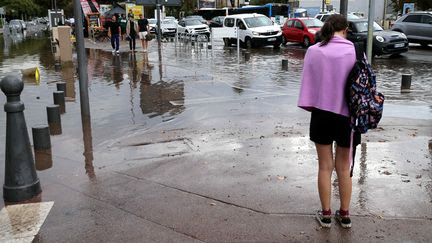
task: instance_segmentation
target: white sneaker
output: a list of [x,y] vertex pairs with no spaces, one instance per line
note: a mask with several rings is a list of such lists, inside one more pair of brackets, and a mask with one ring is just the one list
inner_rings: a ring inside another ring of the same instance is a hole
[[118,49],[116,52],[118,55],[120,53]]
[[112,50],[112,53],[115,53],[115,50]]

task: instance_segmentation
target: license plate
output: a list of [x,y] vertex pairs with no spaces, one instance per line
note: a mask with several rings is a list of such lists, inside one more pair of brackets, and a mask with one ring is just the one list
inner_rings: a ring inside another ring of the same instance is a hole
[[268,41],[276,41],[276,38],[270,38],[268,39],[266,40]]
[[395,44],[395,48],[400,48],[405,46],[405,44],[403,43],[398,43],[400,44]]

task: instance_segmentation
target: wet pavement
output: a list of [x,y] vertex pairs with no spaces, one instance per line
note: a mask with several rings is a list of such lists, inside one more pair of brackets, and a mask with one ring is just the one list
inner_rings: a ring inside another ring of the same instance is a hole
[[[17,72],[24,67],[36,65],[41,68],[41,83],[27,78],[22,96],[28,128],[46,122],[45,106],[51,104],[56,82],[66,82],[66,112],[62,117],[62,135],[51,136],[53,165],[38,165],[42,188],[42,201],[54,201],[54,206],[36,238],[38,242],[80,242],[87,241],[114,242],[122,240],[168,242],[192,241],[217,242],[260,242],[351,241],[428,242],[431,237],[432,213],[432,152],[428,148],[432,133],[432,79],[430,71],[432,64],[432,48],[411,47],[408,53],[396,58],[382,57],[375,59],[373,64],[377,74],[378,87],[386,96],[385,112],[379,128],[367,134],[358,149],[353,181],[352,213],[354,224],[353,229],[345,231],[335,225],[331,230],[320,229],[313,218],[314,211],[319,208],[316,180],[317,166],[314,146],[308,139],[309,114],[296,107],[305,50],[295,44],[276,50],[265,48],[251,51],[251,60],[238,59],[235,48],[224,48],[222,42],[216,41],[213,50],[172,43],[163,43],[160,52],[153,40],[148,53],[129,54],[126,43],[122,43],[122,52],[118,55],[111,54],[109,43],[86,42],[88,59],[91,123],[81,123],[78,86],[74,65],[56,66],[49,39],[32,36],[17,42],[0,39],[0,73]],[[401,75],[405,73],[413,73],[411,93],[400,94]],[[337,182],[333,185],[333,211],[338,207]],[[281,68],[281,59],[290,60],[287,72]],[[0,115],[0,131],[5,131],[5,115]],[[0,141],[5,141],[5,132],[0,132]],[[4,145],[0,150],[0,157],[4,157]],[[0,103],[5,103],[5,97],[1,94]]]

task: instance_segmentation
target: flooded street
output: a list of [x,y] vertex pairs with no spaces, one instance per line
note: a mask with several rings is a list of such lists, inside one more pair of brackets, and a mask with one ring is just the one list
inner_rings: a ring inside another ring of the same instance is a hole
[[[354,240],[374,241],[378,239],[394,242],[413,239],[426,242],[431,236],[425,229],[431,226],[432,212],[432,152],[428,148],[432,133],[432,49],[413,45],[409,52],[399,57],[379,57],[374,60],[378,88],[386,97],[383,119],[378,129],[367,134],[358,148],[353,180],[352,213],[355,221],[362,225],[349,233],[334,231],[323,233],[312,219],[314,210],[319,207],[316,186],[317,163],[314,145],[309,140],[309,114],[296,107],[305,50],[298,45],[289,45],[278,50],[267,48],[252,50],[250,60],[244,61],[242,49],[239,61],[235,47],[225,48],[222,41],[216,41],[212,50],[182,43],[164,42],[160,50],[153,40],[147,53],[129,53],[126,41],[121,43],[121,53],[113,56],[109,43],[86,42],[88,61],[89,93],[92,124],[81,124],[75,52],[73,64],[59,65],[54,58],[49,37],[32,36],[21,40],[0,39],[0,73],[19,73],[22,68],[38,66],[42,75],[39,83],[27,78],[21,98],[25,105],[25,114],[28,128],[46,122],[46,106],[52,104],[57,82],[66,82],[66,112],[62,117],[62,135],[51,136],[53,167],[37,172],[42,184],[42,201],[54,200],[53,210],[39,236],[39,242],[93,241],[116,241],[122,237],[135,241],[143,235],[154,237],[154,241],[236,241],[285,241],[284,232],[290,232],[290,238],[297,242],[335,240],[341,233]],[[401,75],[408,73],[413,74],[411,93],[400,93]],[[6,116],[3,111],[0,120],[0,141],[5,141]],[[125,229],[132,233],[115,237],[104,232],[120,232]],[[339,200],[337,183],[333,183],[333,201]],[[281,59],[288,59],[288,70],[282,70]],[[4,157],[4,146],[0,146],[0,158]],[[7,101],[2,93],[0,103]],[[4,168],[4,160],[0,160],[0,168]],[[110,225],[118,219],[118,225]]]

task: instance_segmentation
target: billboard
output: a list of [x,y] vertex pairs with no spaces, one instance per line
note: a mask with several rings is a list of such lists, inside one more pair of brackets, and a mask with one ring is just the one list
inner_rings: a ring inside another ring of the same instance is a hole
[[414,11],[414,3],[404,3],[403,8],[403,15],[406,14],[407,14]]
[[134,16],[134,19],[139,19],[139,15],[141,14],[144,15],[143,6],[138,6],[134,4],[126,4],[126,12],[128,16],[131,14]]

